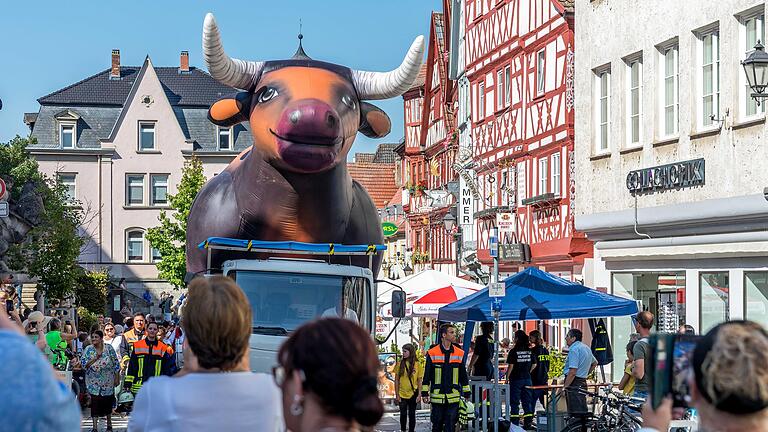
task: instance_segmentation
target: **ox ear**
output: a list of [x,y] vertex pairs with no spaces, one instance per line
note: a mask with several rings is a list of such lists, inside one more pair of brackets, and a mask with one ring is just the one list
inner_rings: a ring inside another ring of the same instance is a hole
[[386,113],[379,108],[369,103],[360,101],[360,112],[361,118],[360,125],[358,130],[366,136],[372,138],[381,138],[389,134],[391,127],[390,119]]
[[226,127],[230,127],[242,122],[247,121],[249,116],[251,104],[252,94],[248,92],[240,92],[235,94],[229,95],[222,98],[215,102],[208,110],[208,119],[213,123],[219,126]]

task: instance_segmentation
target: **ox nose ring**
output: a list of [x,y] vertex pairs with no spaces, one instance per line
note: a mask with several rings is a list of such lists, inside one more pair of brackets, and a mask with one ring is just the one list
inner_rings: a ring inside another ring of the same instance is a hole
[[301,117],[301,113],[300,110],[295,110],[290,114],[289,119],[292,124],[297,124]]

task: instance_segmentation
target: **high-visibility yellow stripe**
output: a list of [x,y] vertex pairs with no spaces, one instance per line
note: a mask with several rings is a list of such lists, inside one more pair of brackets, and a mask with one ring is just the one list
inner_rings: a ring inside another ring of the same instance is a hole
[[452,384],[457,385],[459,384],[459,373],[458,368],[453,368],[453,379]]
[[161,370],[161,361],[156,360],[155,363],[155,372],[154,376],[160,376]]

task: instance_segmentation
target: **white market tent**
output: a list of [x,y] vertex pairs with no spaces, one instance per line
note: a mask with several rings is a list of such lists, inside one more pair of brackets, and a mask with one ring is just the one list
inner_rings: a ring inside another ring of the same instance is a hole
[[[396,280],[391,282],[396,284],[403,288],[406,294],[407,306],[407,314],[410,315],[412,310],[412,306],[415,301],[433,291],[448,287],[452,287],[459,292],[470,294],[485,287],[485,286],[434,270],[428,269],[407,277]],[[390,301],[391,299],[391,291],[395,288],[391,285],[382,283],[378,285],[379,290],[377,299],[380,306],[380,314],[387,319],[391,317]],[[419,314],[422,316],[437,316],[436,307],[433,314]]]

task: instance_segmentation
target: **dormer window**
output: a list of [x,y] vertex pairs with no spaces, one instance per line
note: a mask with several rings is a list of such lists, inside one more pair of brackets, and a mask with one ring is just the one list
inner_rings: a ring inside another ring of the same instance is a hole
[[218,132],[217,137],[219,150],[231,150],[233,146],[231,140],[232,132],[232,128],[227,128],[219,127],[217,128]]
[[75,147],[75,124],[61,123],[60,126],[59,132],[61,147],[67,149],[71,149]]
[[54,117],[58,126],[58,141],[61,148],[66,149],[74,149],[77,145],[77,123],[81,116],[75,111],[67,109],[58,113]]

